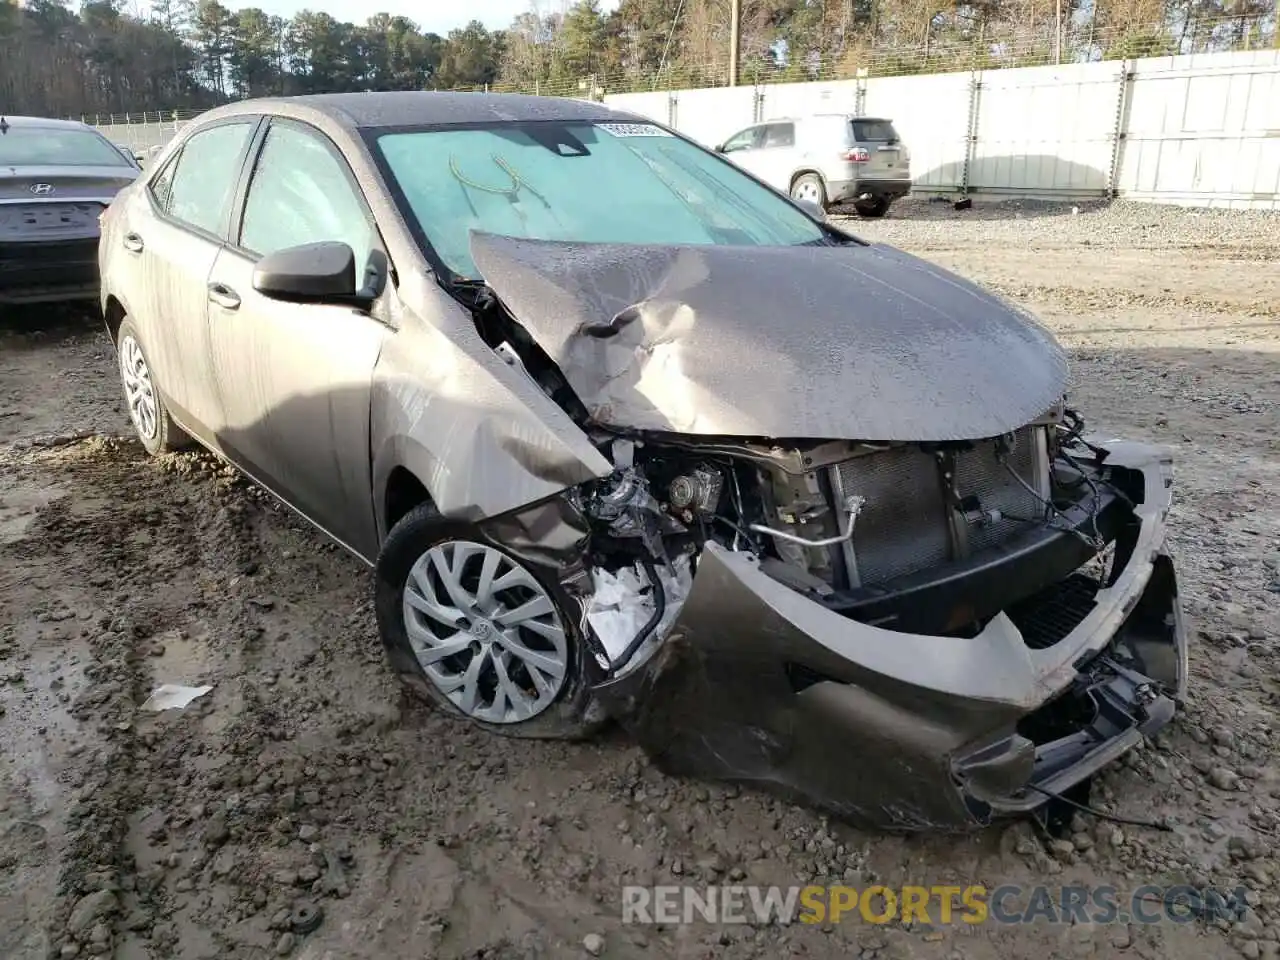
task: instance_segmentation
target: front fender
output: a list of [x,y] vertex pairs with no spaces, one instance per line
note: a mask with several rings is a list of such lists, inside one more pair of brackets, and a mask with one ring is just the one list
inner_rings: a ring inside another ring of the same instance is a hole
[[402,291],[406,305],[413,304],[421,316],[406,310],[375,368],[371,401],[371,452],[375,512],[381,537],[387,532],[385,493],[390,474],[399,466],[411,471],[427,490],[441,515],[474,523],[550,497],[564,489],[610,473],[613,468],[573,420],[521,371],[507,365],[481,340],[467,311],[431,283],[415,278]]

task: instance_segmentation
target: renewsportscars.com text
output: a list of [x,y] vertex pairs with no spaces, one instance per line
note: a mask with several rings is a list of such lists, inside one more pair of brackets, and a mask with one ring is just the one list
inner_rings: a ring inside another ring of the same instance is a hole
[[1223,892],[1187,886],[1143,885],[1128,891],[1109,885],[1091,886],[948,885],[856,888],[849,886],[670,886],[626,886],[622,892],[622,921],[630,924],[745,923],[855,923],[1000,924],[1060,923],[1127,924],[1186,923],[1204,919],[1237,920],[1245,907],[1245,889]]

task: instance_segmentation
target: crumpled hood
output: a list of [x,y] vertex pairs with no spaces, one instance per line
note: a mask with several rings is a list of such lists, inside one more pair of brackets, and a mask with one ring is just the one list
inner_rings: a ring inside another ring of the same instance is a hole
[[556,363],[594,418],[604,425],[690,434],[788,438],[938,441],[989,437],[1012,431],[1044,413],[1063,395],[1067,371],[1065,356],[1050,334],[1029,315],[941,268],[886,246],[801,247],[663,246],[568,243],[472,233],[472,257],[490,288]]

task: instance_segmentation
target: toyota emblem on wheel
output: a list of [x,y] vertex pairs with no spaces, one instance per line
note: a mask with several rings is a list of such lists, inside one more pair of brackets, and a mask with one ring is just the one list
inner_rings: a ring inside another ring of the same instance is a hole
[[55,192],[55,188],[52,184],[46,183],[35,183],[29,188],[31,193],[38,196],[47,196]]

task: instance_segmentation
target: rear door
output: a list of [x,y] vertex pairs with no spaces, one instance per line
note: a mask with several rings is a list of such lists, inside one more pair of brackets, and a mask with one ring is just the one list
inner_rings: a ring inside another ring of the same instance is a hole
[[367,313],[345,306],[288,303],[264,297],[253,288],[253,273],[261,257],[286,248],[321,241],[342,241],[354,249],[358,271],[364,271],[383,248],[370,209],[343,155],[324,134],[305,124],[273,117],[253,167],[242,211],[232,229],[233,241],[220,251],[208,279],[209,335],[218,393],[217,442],[232,460],[340,542],[369,559],[377,553],[370,466],[370,395],[373,370],[389,328]]
[[850,121],[855,146],[867,150],[867,160],[861,166],[860,176],[870,179],[879,180],[909,178],[909,158],[893,124],[890,120],[874,118],[855,118]]
[[126,305],[140,331],[157,383],[178,420],[208,443],[211,425],[217,420],[218,399],[207,333],[208,278],[227,231],[238,181],[259,119],[254,116],[216,123],[193,134],[128,205],[122,226],[111,237],[123,248],[112,256],[113,285],[127,297]]

